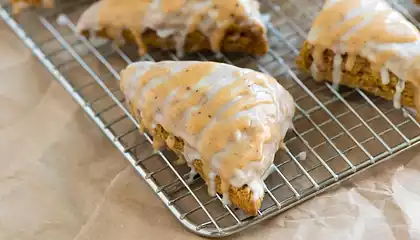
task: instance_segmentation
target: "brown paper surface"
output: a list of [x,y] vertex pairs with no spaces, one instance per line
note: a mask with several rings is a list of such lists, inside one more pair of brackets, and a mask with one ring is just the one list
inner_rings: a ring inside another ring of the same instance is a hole
[[[199,239],[183,228],[159,200],[118,151],[88,118],[81,109],[5,25],[0,24],[0,74],[0,162],[0,239],[29,240],[35,239],[58,240],[75,239],[79,240],[148,239]],[[327,192],[285,213],[234,236],[228,239],[352,239],[356,240],[367,239],[420,239],[420,155],[417,147],[344,183],[338,190]]]

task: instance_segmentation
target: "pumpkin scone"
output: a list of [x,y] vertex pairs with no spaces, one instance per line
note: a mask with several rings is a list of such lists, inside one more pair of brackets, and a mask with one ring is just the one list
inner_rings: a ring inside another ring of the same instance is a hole
[[392,101],[395,107],[399,108],[403,105],[418,109],[420,105],[420,31],[400,13],[395,10],[384,0],[327,0],[324,6],[314,22],[307,39],[302,48],[297,60],[297,66],[313,76],[316,81],[330,81],[336,86],[342,84],[350,87],[357,88]]
[[166,61],[157,63],[149,62],[135,62],[121,72],[121,88],[125,95],[133,115],[147,132],[153,136],[155,148],[167,147],[175,152],[191,169],[191,175],[199,174],[206,182],[209,194],[213,196],[217,193],[223,195],[223,201],[227,204],[234,204],[250,215],[256,215],[264,195],[264,178],[272,165],[275,153],[282,145],[285,134],[292,126],[292,119],[295,111],[293,98],[275,79],[258,72],[221,63],[186,61]]
[[86,36],[97,36],[111,39],[121,44],[128,42],[136,44],[140,55],[144,55],[151,48],[156,48],[168,50],[176,50],[180,56],[185,52],[195,52],[203,50],[209,50],[215,52],[240,52],[258,55],[265,54],[268,50],[268,43],[266,33],[266,28],[262,20],[259,10],[259,4],[257,0],[206,0],[202,1],[194,0],[101,0],[92,5],[83,13],[78,22],[78,30]]

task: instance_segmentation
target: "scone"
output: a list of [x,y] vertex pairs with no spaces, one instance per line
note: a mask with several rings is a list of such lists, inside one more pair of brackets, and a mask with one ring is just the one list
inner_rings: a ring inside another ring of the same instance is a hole
[[311,74],[315,80],[322,81],[327,80],[336,85],[342,84],[354,88],[359,88],[373,94],[393,101],[395,107],[399,109],[401,105],[419,108],[420,54],[420,34],[417,28],[386,2],[382,0],[327,0],[323,8],[314,22],[307,39],[302,48],[297,61],[298,67]]
[[191,0],[101,0],[92,5],[82,14],[77,25],[80,32],[87,36],[98,36],[112,39],[120,43],[131,42],[137,45],[140,55],[144,55],[150,47],[168,50],[176,50],[179,56],[185,52],[195,52],[203,50],[209,50],[215,52],[240,52],[258,55],[262,55],[268,51],[268,43],[266,35],[266,29],[259,11],[259,4],[257,0],[205,0],[201,1]]
[[12,10],[14,14],[17,14],[23,10],[23,9],[34,6],[42,6],[48,8],[49,8],[53,7],[54,3],[54,0],[10,0],[13,9]]
[[121,74],[121,88],[124,93],[133,115],[152,136],[155,148],[168,147],[186,162],[191,169],[191,174],[199,173],[207,185],[209,194],[213,196],[217,193],[222,194],[224,202],[234,204],[250,215],[256,215],[264,195],[264,179],[266,171],[272,166],[275,153],[282,145],[285,134],[292,125],[292,120],[295,111],[293,98],[275,79],[258,72],[225,64],[212,62],[178,61],[154,62],[139,62],[129,65]]

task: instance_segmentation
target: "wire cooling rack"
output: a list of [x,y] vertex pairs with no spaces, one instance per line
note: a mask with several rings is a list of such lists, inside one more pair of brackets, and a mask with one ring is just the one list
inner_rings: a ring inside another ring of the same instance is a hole
[[[197,234],[210,237],[220,237],[235,233],[282,212],[334,186],[355,174],[417,144],[420,138],[420,126],[408,111],[394,109],[391,103],[369,95],[357,89],[340,89],[338,93],[327,83],[321,86],[295,68],[295,60],[299,48],[306,36],[313,18],[322,5],[323,0],[261,0],[261,11],[269,17],[268,32],[271,48],[268,54],[259,58],[236,54],[228,55],[194,54],[186,56],[180,60],[207,60],[223,62],[257,70],[274,76],[296,99],[297,114],[294,120],[295,131],[287,133],[286,150],[278,153],[274,162],[277,168],[266,180],[266,196],[257,217],[249,217],[243,214],[240,209],[224,205],[219,196],[209,198],[203,179],[197,178],[191,182],[187,181],[188,167],[174,164],[174,155],[169,152],[154,152],[147,142],[153,142],[149,136],[139,134],[137,130],[138,125],[123,105],[124,97],[116,81],[119,71],[134,60],[179,60],[173,52],[153,52],[139,59],[133,47],[120,48],[110,42],[98,40],[90,41],[76,34],[75,24],[82,11],[92,2],[85,0],[60,1],[54,10],[41,10],[25,12],[15,18],[10,15],[11,7],[5,2],[0,9],[0,15],[80,105],[133,166],[178,220],[187,228]],[[418,26],[417,22],[399,5],[393,5]],[[301,152],[306,152],[306,159],[302,158]]]

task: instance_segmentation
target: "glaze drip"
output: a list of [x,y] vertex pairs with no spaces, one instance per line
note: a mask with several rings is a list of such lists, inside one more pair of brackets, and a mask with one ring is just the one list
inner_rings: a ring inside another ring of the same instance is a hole
[[[390,83],[389,71],[401,79],[396,86],[394,98],[394,107],[401,107],[400,98],[405,86],[405,80],[416,86],[414,94],[419,95],[418,81],[419,77],[417,68],[419,64],[420,48],[420,32],[398,12],[391,8],[385,0],[327,0],[319,15],[314,22],[307,40],[315,47],[312,54],[316,67],[311,66],[311,70],[324,67],[324,50],[329,49],[335,52],[333,68],[333,84],[339,84],[342,71],[351,71],[355,63],[356,56],[361,56],[367,59],[371,64],[372,71],[377,72],[381,76],[382,84],[386,85]],[[348,55],[343,67],[340,60],[343,55]],[[420,105],[416,104],[418,110]]]
[[403,91],[405,87],[405,81],[401,80],[398,80],[395,91],[393,101],[394,107],[398,109],[401,108],[401,96]]
[[390,80],[389,72],[387,68],[383,67],[382,67],[380,71],[382,84],[385,85],[389,84]]
[[341,80],[341,74],[342,76],[341,69],[341,65],[343,60],[341,54],[337,54],[334,56],[333,63],[333,67],[332,78],[333,86],[336,90],[337,89],[339,84],[340,84]]
[[[139,110],[139,115],[135,117],[142,122],[146,129],[152,131],[159,124],[167,131],[184,140],[184,150],[183,154],[189,166],[193,166],[193,161],[200,159],[203,163],[202,168],[207,177],[209,195],[215,195],[215,179],[216,175],[220,177],[220,185],[224,201],[229,202],[229,186],[240,187],[246,184],[255,192],[255,200],[259,199],[264,192],[262,186],[263,182],[261,178],[266,170],[272,163],[275,154],[291,124],[294,113],[294,102],[290,94],[278,84],[275,79],[251,70],[238,68],[230,65],[211,62],[162,62],[158,63],[140,62],[131,65],[121,73],[121,88],[131,103],[133,108]],[[170,137],[163,141],[168,146],[174,146],[175,140]]]

